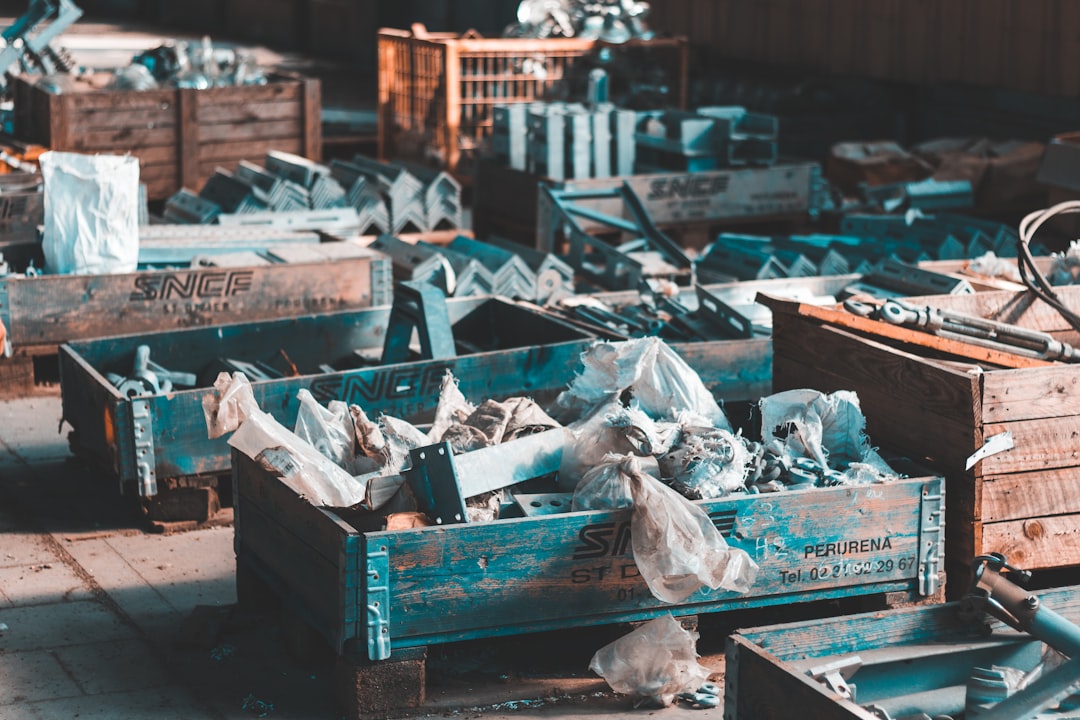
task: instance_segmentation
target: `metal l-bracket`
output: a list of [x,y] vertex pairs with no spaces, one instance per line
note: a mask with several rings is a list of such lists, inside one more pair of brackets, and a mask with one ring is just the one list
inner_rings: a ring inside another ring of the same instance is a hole
[[933,483],[929,483],[923,487],[920,506],[920,531],[918,541],[918,579],[920,596],[930,596],[938,591],[938,577],[943,551],[943,540],[945,517],[945,488],[943,479],[937,479],[937,493]]

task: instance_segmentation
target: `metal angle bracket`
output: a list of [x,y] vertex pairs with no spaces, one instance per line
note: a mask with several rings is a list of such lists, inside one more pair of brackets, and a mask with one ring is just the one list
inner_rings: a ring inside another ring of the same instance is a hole
[[139,495],[143,497],[150,497],[157,494],[157,490],[155,466],[155,453],[153,437],[152,418],[148,399],[133,398],[131,404],[133,427],[134,455],[135,474],[138,485]]
[[933,482],[925,484],[921,492],[920,515],[920,529],[918,541],[918,572],[919,594],[924,597],[932,595],[938,591],[938,576],[943,554],[943,541],[945,517],[945,488],[943,479],[939,478]]
[[365,573],[366,639],[369,659],[375,661],[388,659],[391,655],[390,618],[389,567],[389,554],[385,546],[380,545],[377,551],[370,546],[366,547]]
[[446,359],[456,355],[456,347],[445,295],[440,289],[428,282],[400,282],[395,292],[385,338],[381,362],[387,364],[408,361],[409,348],[414,328],[419,336],[423,359]]
[[698,313],[704,320],[722,329],[726,337],[737,339],[748,339],[753,337],[753,326],[750,320],[700,285],[695,285],[698,302]]

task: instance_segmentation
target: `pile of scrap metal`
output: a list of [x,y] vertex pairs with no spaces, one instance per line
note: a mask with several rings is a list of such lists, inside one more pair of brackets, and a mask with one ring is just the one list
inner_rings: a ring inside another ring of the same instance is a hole
[[[843,217],[838,235],[816,234],[780,236],[763,236],[722,233],[697,262],[698,272],[717,281],[723,278],[743,280],[855,273],[867,273],[884,259],[913,265],[930,260],[958,260],[979,258],[989,253],[1002,258],[1016,257],[1019,237],[1014,229],[1001,223],[964,216],[945,214],[926,216],[919,214],[895,215],[852,215]],[[1035,254],[1046,255],[1045,247],[1032,248]]]
[[749,112],[739,106],[701,107],[694,111],[636,111],[605,103],[538,103],[495,105],[490,149],[494,158],[512,168],[531,172],[554,180],[600,178],[650,173],[695,172],[737,167],[773,165],[778,158],[778,121],[775,116]]
[[83,11],[69,0],[31,0],[29,9],[0,34],[4,45],[0,52],[0,89],[6,90],[11,76],[18,74],[39,74],[47,77],[70,72],[76,65],[66,51],[52,44],[62,33],[82,16]]
[[447,296],[496,295],[542,303],[572,293],[574,286],[574,271],[555,255],[540,252],[522,245],[495,238],[483,242],[461,235],[443,247],[422,241],[409,243],[391,235],[382,235],[368,246],[392,258],[395,279],[430,283],[443,291]]
[[267,154],[263,165],[242,160],[233,172],[218,168],[198,193],[183,188],[166,202],[164,216],[167,221],[178,223],[236,225],[270,225],[316,227],[347,227],[361,234],[415,232],[456,228],[462,225],[461,185],[449,174],[422,166],[402,162],[384,163],[359,155],[350,162],[335,159],[326,165],[289,153],[273,151]]
[[610,43],[622,43],[634,39],[650,39],[656,35],[644,23],[650,9],[649,4],[633,0],[522,0],[517,11],[517,22],[507,27],[504,32],[504,37],[536,38],[569,37],[598,40]]
[[116,70],[108,88],[122,90],[145,90],[163,87],[199,89],[267,84],[268,79],[262,68],[257,65],[253,52],[223,47],[214,47],[208,35],[198,43],[171,41],[137,54],[129,65]]
[[[763,431],[759,442],[737,433],[695,371],[655,337],[619,343],[598,343],[582,354],[583,369],[547,410],[524,397],[474,404],[463,396],[449,372],[444,379],[432,426],[426,430],[386,414],[372,421],[362,407],[335,401],[323,409],[305,389],[300,391],[301,412],[290,444],[268,426],[275,421],[254,408],[230,408],[248,380],[224,372],[215,384],[218,397],[208,396],[208,424],[213,438],[239,424],[243,434],[244,414],[262,426],[259,435],[229,442],[254,457],[271,446],[294,457],[296,467],[304,467],[304,456],[319,451],[336,466],[332,478],[315,472],[286,479],[316,504],[340,503],[383,515],[388,527],[465,523],[588,509],[610,509],[632,505],[617,476],[628,468],[653,475],[688,500],[889,481],[897,475],[870,446],[856,397],[843,391],[829,395],[810,390],[789,391],[764,398],[760,404]],[[296,436],[311,444],[301,448]]]

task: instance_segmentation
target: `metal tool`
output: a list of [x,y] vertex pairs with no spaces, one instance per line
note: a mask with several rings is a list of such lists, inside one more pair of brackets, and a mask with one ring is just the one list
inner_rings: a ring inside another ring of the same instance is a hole
[[112,382],[123,395],[129,398],[171,392],[174,387],[192,388],[196,385],[196,377],[194,373],[171,371],[150,360],[150,348],[146,345],[138,345],[135,351],[131,374],[127,378],[114,373],[109,373],[105,376]]
[[1007,578],[1007,572],[1020,582],[1030,581],[1030,573],[1010,565],[1002,554],[976,556],[973,562],[973,584],[963,601],[963,613],[973,617],[988,613],[1016,630],[1028,633],[1070,659],[1031,682],[1027,686],[995,704],[988,706],[979,705],[978,720],[1025,720],[1056,704],[1073,693],[1073,688],[1080,680],[1080,627],[1043,605],[1040,598]]
[[0,88],[6,89],[9,76],[19,72],[51,75],[61,72],[69,72],[75,63],[64,51],[52,47],[51,43],[82,16],[83,11],[69,0],[31,0],[29,7],[15,22],[0,34],[3,40],[3,48],[0,52]]
[[877,315],[883,322],[921,330],[941,337],[993,348],[1019,355],[1047,360],[1058,360],[1068,362],[1080,362],[1080,350],[1045,333],[978,317],[931,307],[915,308],[897,299],[889,299],[882,304]]

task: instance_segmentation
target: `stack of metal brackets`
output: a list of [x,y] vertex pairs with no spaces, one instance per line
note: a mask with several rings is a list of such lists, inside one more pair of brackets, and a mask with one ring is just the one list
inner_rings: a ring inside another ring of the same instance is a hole
[[209,224],[214,222],[221,213],[220,206],[201,197],[197,194],[187,189],[182,189],[166,201],[163,214],[164,218],[171,223],[182,224]]
[[635,154],[634,129],[637,115],[635,111],[618,109],[608,103],[600,103],[592,107],[576,103],[555,102],[497,106],[494,118],[492,149],[494,156],[514,169],[525,170],[554,180],[604,178],[617,174],[633,175]]
[[397,161],[394,163],[405,169],[424,185],[424,206],[428,230],[454,229],[463,227],[463,215],[460,183],[447,172],[411,162]]
[[260,195],[270,210],[280,212],[287,212],[310,209],[310,199],[306,188],[271,172],[266,168],[247,161],[241,161],[233,175],[239,179],[247,183],[255,190],[257,198]]
[[444,293],[451,294],[447,289],[449,277],[448,264],[434,246],[408,243],[385,233],[368,246],[385,254],[391,258],[395,280],[424,282],[440,288]]
[[258,198],[254,189],[251,185],[228,171],[218,168],[205,184],[199,194],[201,198],[217,205],[221,213],[236,214],[248,214],[268,210],[267,204]]
[[361,168],[351,163],[335,159],[331,161],[331,171],[334,177],[346,190],[346,198],[349,205],[356,209],[358,216],[358,233],[367,235],[372,228],[381,234],[390,232],[390,213],[375,183],[369,181]]
[[533,299],[537,296],[537,277],[525,261],[512,251],[482,242],[469,237],[459,236],[448,245],[446,249],[474,258],[484,266],[492,276],[494,294],[510,298]]
[[495,281],[491,272],[478,260],[471,256],[451,249],[447,247],[441,247],[421,241],[416,245],[430,249],[441,255],[449,265],[450,272],[450,278],[447,283],[447,294],[457,297],[464,297],[476,295],[489,295],[495,293]]
[[416,232],[423,232],[429,230],[425,205],[425,189],[423,184],[403,167],[390,163],[385,163],[357,154],[352,162],[378,190],[385,200],[389,211],[391,228],[390,233],[397,234],[410,230]]
[[534,300],[538,303],[543,304],[558,298],[574,294],[575,289],[573,268],[557,256],[504,238],[494,236],[486,239],[486,243],[513,253],[527,265],[536,277],[535,297],[521,299]]

